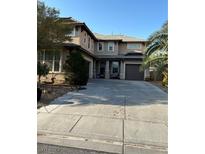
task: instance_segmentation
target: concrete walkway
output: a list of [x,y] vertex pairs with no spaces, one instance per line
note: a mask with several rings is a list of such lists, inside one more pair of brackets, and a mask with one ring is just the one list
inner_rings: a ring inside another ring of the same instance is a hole
[[[167,94],[158,88],[152,85],[147,82],[139,81],[113,80],[91,80],[86,87],[87,89],[76,92],[70,92],[61,97],[58,98],[49,105],[38,110],[38,154],[49,154],[53,153],[60,154],[65,153],[67,147],[67,153],[80,153],[81,149],[86,149],[87,153],[101,153],[137,154],[163,154],[167,153]],[[78,152],[74,151],[79,148]]]

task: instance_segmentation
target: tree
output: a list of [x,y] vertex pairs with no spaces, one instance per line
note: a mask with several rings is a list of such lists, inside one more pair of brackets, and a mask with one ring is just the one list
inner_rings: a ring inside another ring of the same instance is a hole
[[[150,67],[154,67],[156,68],[157,76],[166,76],[164,75],[165,73],[163,72],[168,72],[167,70],[168,62],[168,22],[166,21],[164,25],[163,25],[161,29],[155,32],[148,38],[148,42],[149,42],[145,53],[145,57],[142,66],[143,69],[146,69]],[[168,74],[166,73],[167,77],[168,80]]]
[[68,34],[71,32],[71,27],[63,23],[63,19],[62,21],[59,16],[60,12],[60,11],[55,8],[49,7],[45,5],[43,1],[38,0],[37,5],[37,47],[38,51],[42,50],[51,49],[62,49],[63,45],[64,42],[72,39],[71,38]]
[[40,78],[41,80],[41,76],[45,76],[49,73],[49,69],[47,65],[48,64],[43,63],[45,64],[43,64],[39,62],[37,64],[37,73],[39,81],[39,84],[41,82]]
[[163,25],[161,29],[153,33],[148,39],[149,43],[147,48],[146,55],[149,56],[153,53],[157,52],[158,51],[159,51],[164,54],[167,54],[168,52],[168,22],[166,21],[164,25]]
[[[68,35],[71,31],[71,27],[70,26],[63,23],[63,19],[62,21],[59,16],[60,12],[60,11],[55,8],[49,7],[45,5],[43,1],[38,0],[37,5],[37,49],[39,52],[42,51],[51,51],[62,50],[65,41],[70,41],[71,39],[72,38]],[[38,69],[39,81],[41,76],[46,74],[47,72],[47,68],[45,64],[41,65],[38,62]]]
[[88,63],[83,57],[80,52],[81,51],[72,51],[74,52],[70,52],[69,56],[67,56],[67,58],[63,67],[65,72],[65,79],[72,85],[78,85],[76,86],[86,85],[88,81],[89,75],[88,77],[88,72],[89,68],[88,67]]

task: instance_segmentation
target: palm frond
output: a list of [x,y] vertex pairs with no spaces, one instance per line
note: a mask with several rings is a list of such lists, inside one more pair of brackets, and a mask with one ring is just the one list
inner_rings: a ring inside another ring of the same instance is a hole
[[155,32],[148,38],[148,42],[149,42],[145,52],[145,57],[143,61],[143,64],[141,65],[141,69],[145,69],[151,67],[155,67],[157,72],[158,73],[156,74],[161,76],[163,71],[166,70],[166,67],[168,63],[168,22],[166,21],[164,25],[163,25],[161,29]]
[[157,39],[163,40],[167,40],[168,38],[168,33],[159,33],[157,34],[150,39],[149,41],[152,42],[156,40]]
[[155,42],[147,47],[147,50],[145,52],[146,55],[148,56],[152,54],[154,52],[160,49],[160,45],[159,42],[155,41],[157,42]]

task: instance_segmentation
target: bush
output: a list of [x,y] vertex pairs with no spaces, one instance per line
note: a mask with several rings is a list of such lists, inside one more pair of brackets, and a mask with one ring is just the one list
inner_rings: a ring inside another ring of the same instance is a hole
[[39,80],[39,84],[40,82],[40,80],[41,76],[45,76],[49,73],[49,69],[48,65],[44,63],[45,64],[43,64],[39,62],[37,64],[37,73]]
[[150,81],[150,77],[145,77],[144,81],[145,80],[146,81]]
[[65,80],[69,82],[69,84],[74,85],[80,86],[85,85],[87,85],[88,79],[89,78],[88,73],[89,68],[88,67],[88,62],[84,59],[79,51],[74,51],[76,52],[70,52],[69,56],[67,56],[67,58],[63,67],[65,72]]
[[42,90],[39,88],[37,88],[37,101],[40,101],[42,93]]

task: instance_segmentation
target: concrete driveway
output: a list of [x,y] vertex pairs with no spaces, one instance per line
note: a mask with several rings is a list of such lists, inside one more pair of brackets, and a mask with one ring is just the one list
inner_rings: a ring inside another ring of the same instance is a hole
[[[108,153],[131,154],[163,154],[167,153],[167,104],[167,93],[154,86],[147,82],[139,81],[113,80],[104,80],[96,79],[89,82],[85,89],[77,92],[70,92],[61,97],[58,98],[49,105],[38,110],[38,154],[65,153],[67,147],[67,153],[77,153],[81,153],[82,149],[88,153]],[[78,152],[75,152],[76,148],[80,148]]]

